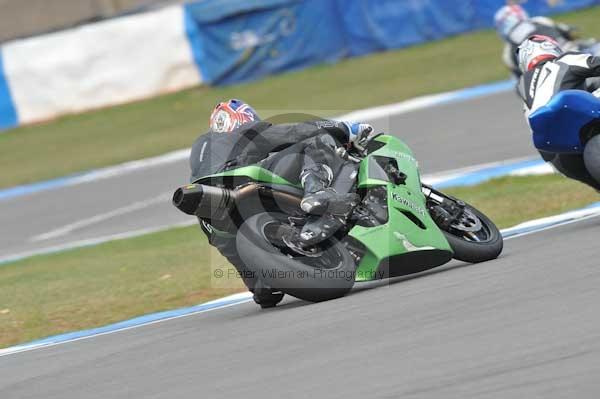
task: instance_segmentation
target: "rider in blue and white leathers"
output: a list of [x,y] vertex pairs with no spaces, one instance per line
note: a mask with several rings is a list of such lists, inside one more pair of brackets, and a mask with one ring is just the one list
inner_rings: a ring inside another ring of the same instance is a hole
[[[582,90],[594,93],[598,97],[600,97],[600,87],[598,87],[598,80],[589,79],[600,76],[600,58],[588,54],[572,52],[563,52],[558,43],[551,38],[543,36],[534,36],[526,40],[518,49],[519,68],[523,74],[519,82],[518,91],[524,102],[526,119],[533,112],[547,104],[558,93],[565,90]],[[557,170],[568,177],[583,182],[600,191],[600,182],[593,178],[586,168],[583,155],[579,154],[557,154],[544,151],[540,151],[544,160],[552,163]]]

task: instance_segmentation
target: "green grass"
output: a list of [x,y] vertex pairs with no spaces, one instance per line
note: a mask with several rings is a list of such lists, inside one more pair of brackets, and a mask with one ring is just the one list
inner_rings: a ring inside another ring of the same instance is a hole
[[68,331],[84,329],[107,324],[147,313],[197,304],[241,290],[243,285],[239,279],[211,281],[212,267],[221,268],[231,267],[216,251],[210,248],[198,227],[178,229],[53,255],[37,257],[0,267],[0,347]]
[[[507,78],[507,73],[500,60],[501,43],[493,31],[483,31],[410,48],[347,60],[335,65],[323,65],[301,71],[268,78],[258,82],[221,88],[202,87],[145,101],[83,114],[63,117],[53,122],[15,129],[0,135],[0,183],[0,188],[37,181],[89,169],[160,154],[170,150],[188,147],[197,135],[205,130],[210,110],[218,100],[234,97],[240,97],[251,103],[260,111],[310,110],[319,112],[323,116],[331,116],[331,111],[350,110],[399,101],[425,94],[439,92]],[[578,25],[587,36],[600,36],[600,6],[563,16],[560,20]]]
[[[94,327],[152,312],[196,304],[245,289],[239,279],[229,273],[234,270],[215,250],[210,248],[197,227],[178,229],[57,254],[36,257],[0,267],[0,347],[7,346],[58,333]],[[600,196],[593,190],[559,175],[536,177],[514,177],[501,179],[473,187],[455,189],[447,191],[471,203],[489,215],[500,227],[508,227],[523,221],[559,213],[584,206],[600,200]],[[212,278],[216,269],[224,270],[226,278]]]
[[549,175],[533,177],[509,177],[498,179],[473,187],[456,188],[444,191],[465,201],[475,206],[486,214],[501,228],[511,227],[521,222],[561,213],[586,206],[592,203],[600,201],[600,195],[594,190],[582,184],[559,175]]

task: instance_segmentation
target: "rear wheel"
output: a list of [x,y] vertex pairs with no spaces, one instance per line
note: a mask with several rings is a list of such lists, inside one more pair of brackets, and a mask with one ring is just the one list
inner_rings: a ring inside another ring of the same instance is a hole
[[589,173],[600,186],[600,135],[596,135],[589,140],[586,144],[584,151],[584,161],[586,168]]
[[289,223],[287,215],[280,213],[263,213],[251,217],[245,221],[238,232],[236,242],[239,255],[248,269],[252,271],[260,280],[270,287],[301,299],[316,302],[337,298],[343,296],[353,287],[355,278],[354,272],[356,267],[353,259],[345,245],[337,239],[332,238],[323,243],[299,253],[288,246],[283,239],[293,228]]

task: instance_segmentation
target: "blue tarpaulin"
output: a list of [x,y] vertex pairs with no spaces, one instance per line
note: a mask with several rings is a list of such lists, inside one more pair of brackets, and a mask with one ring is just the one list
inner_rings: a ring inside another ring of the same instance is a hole
[[[228,84],[255,79],[271,74],[383,50],[400,48],[478,29],[492,27],[494,14],[502,5],[506,4],[505,0],[243,0],[204,0],[185,5],[186,27],[195,57],[205,81],[212,84]],[[600,4],[600,0],[566,0],[562,1],[530,0],[524,5],[531,15],[545,15]]]
[[342,20],[333,17],[337,14],[337,2],[325,0],[265,0],[252,9],[247,9],[247,2],[239,2],[245,11],[241,15],[236,8],[221,9],[213,7],[209,1],[186,5],[186,15],[187,25],[195,23],[196,32],[190,40],[200,66],[204,81],[211,83],[232,83],[257,78],[270,74],[305,67],[316,63],[335,61],[347,55]]
[[441,38],[466,31],[470,25],[473,18],[473,10],[468,1],[443,2],[436,0],[408,0],[400,2],[396,0],[364,0],[347,2],[342,16],[344,23],[350,55],[360,55],[376,51],[399,48]]

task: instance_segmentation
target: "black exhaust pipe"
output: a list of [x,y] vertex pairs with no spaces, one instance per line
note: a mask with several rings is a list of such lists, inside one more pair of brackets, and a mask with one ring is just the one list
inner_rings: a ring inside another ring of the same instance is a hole
[[172,201],[174,206],[183,212],[189,215],[195,215],[202,218],[221,220],[226,217],[235,204],[236,191],[206,185],[192,184],[177,189],[174,194]]
[[300,208],[301,198],[291,193],[276,190],[257,184],[251,183],[233,190],[206,185],[192,184],[178,188],[174,193],[172,201],[174,206],[184,213],[215,221],[224,221],[228,216],[232,215],[233,211],[243,204],[243,208],[248,212],[265,211],[260,198],[271,199],[282,209],[287,209],[291,212]]

